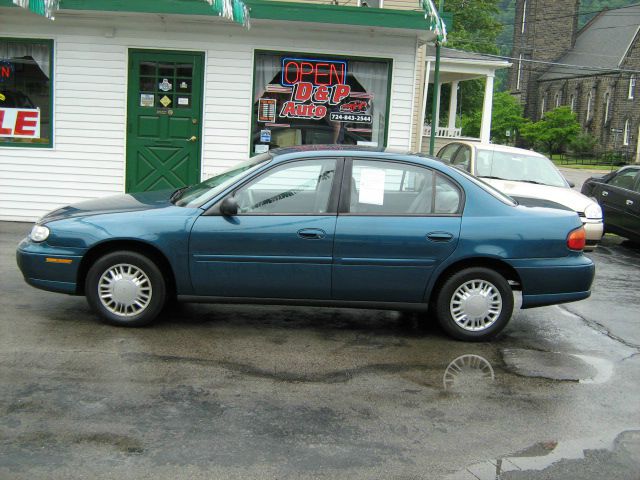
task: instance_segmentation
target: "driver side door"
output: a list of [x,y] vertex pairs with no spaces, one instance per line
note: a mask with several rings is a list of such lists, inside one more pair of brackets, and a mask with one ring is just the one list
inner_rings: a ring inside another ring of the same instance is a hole
[[337,158],[317,158],[285,162],[277,165],[235,189],[232,194],[240,207],[236,216],[223,216],[214,208],[198,218],[193,227],[190,239],[190,271],[195,294],[209,296],[267,298],[330,299],[331,290],[331,268],[334,237],[337,214],[337,196],[343,161]]

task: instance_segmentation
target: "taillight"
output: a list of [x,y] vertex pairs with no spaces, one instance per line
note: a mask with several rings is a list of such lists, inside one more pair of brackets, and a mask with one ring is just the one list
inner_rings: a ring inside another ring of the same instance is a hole
[[583,226],[582,226],[570,232],[567,237],[567,245],[569,249],[578,251],[584,249],[586,242],[586,234],[585,230]]

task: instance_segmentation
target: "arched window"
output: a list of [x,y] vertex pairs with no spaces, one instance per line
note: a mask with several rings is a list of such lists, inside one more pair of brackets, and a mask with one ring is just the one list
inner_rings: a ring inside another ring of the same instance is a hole
[[605,94],[604,101],[604,123],[607,124],[609,120],[610,112],[610,99],[611,95],[609,91],[608,90]]
[[546,93],[542,96],[541,103],[541,118],[545,116],[544,115],[546,110],[546,105],[547,97]]
[[625,122],[624,126],[623,135],[623,143],[624,147],[629,145],[630,135],[630,122],[628,118]]
[[524,0],[523,5],[523,9],[521,27],[521,34],[524,34],[525,30],[526,20],[527,0]]
[[575,94],[571,94],[570,99],[570,108],[572,112],[575,112],[576,106],[576,98]]
[[636,76],[637,75],[633,74],[630,77],[629,82],[628,95],[628,99],[634,99],[635,90],[636,82]]
[[591,120],[592,119],[593,111],[593,90],[590,90],[588,94],[587,101],[587,110],[586,117],[587,121]]
[[561,96],[560,92],[558,92],[555,94],[554,101],[554,107],[556,108],[560,107],[561,101]]

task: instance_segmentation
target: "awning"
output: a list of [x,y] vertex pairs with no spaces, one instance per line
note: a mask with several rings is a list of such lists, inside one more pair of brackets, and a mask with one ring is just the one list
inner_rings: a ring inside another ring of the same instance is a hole
[[[241,0],[182,0],[179,4],[180,8],[176,8],[176,13],[184,13],[185,8],[189,12],[189,4],[200,4],[207,3],[210,7],[211,13],[247,27],[249,26],[249,10],[245,3]],[[60,10],[77,8],[79,2],[74,0],[13,0],[13,4],[19,7],[24,8],[44,17],[54,20],[56,12]],[[139,2],[141,11],[154,11],[154,7],[158,8],[158,3],[163,3],[163,0],[144,0]],[[167,5],[162,9],[164,13],[169,13],[172,7],[170,1],[164,0]],[[99,5],[91,5],[90,9],[97,10],[101,9]],[[90,3],[104,3],[102,2],[95,2],[95,0]],[[119,10],[127,11],[126,7]],[[198,9],[192,8],[196,12]]]

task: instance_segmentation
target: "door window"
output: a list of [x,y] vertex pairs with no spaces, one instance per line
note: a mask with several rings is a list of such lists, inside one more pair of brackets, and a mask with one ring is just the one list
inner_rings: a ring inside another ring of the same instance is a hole
[[463,145],[458,151],[453,158],[451,164],[468,172],[470,172],[470,168],[471,150],[469,147]]
[[239,214],[322,214],[327,212],[336,166],[336,159],[321,159],[286,163],[270,170],[236,192],[235,196],[239,206]]
[[630,169],[619,173],[612,178],[608,183],[610,185],[629,190],[632,190],[636,179],[638,175],[639,170],[634,169]]
[[361,160],[355,160],[353,164],[350,193],[349,212],[355,214],[410,215],[455,214],[459,212],[461,197],[460,191],[451,181],[429,169],[395,162],[384,162]]
[[440,150],[437,156],[439,158],[447,163],[451,163],[451,161],[455,153],[461,144],[453,143],[446,146]]

